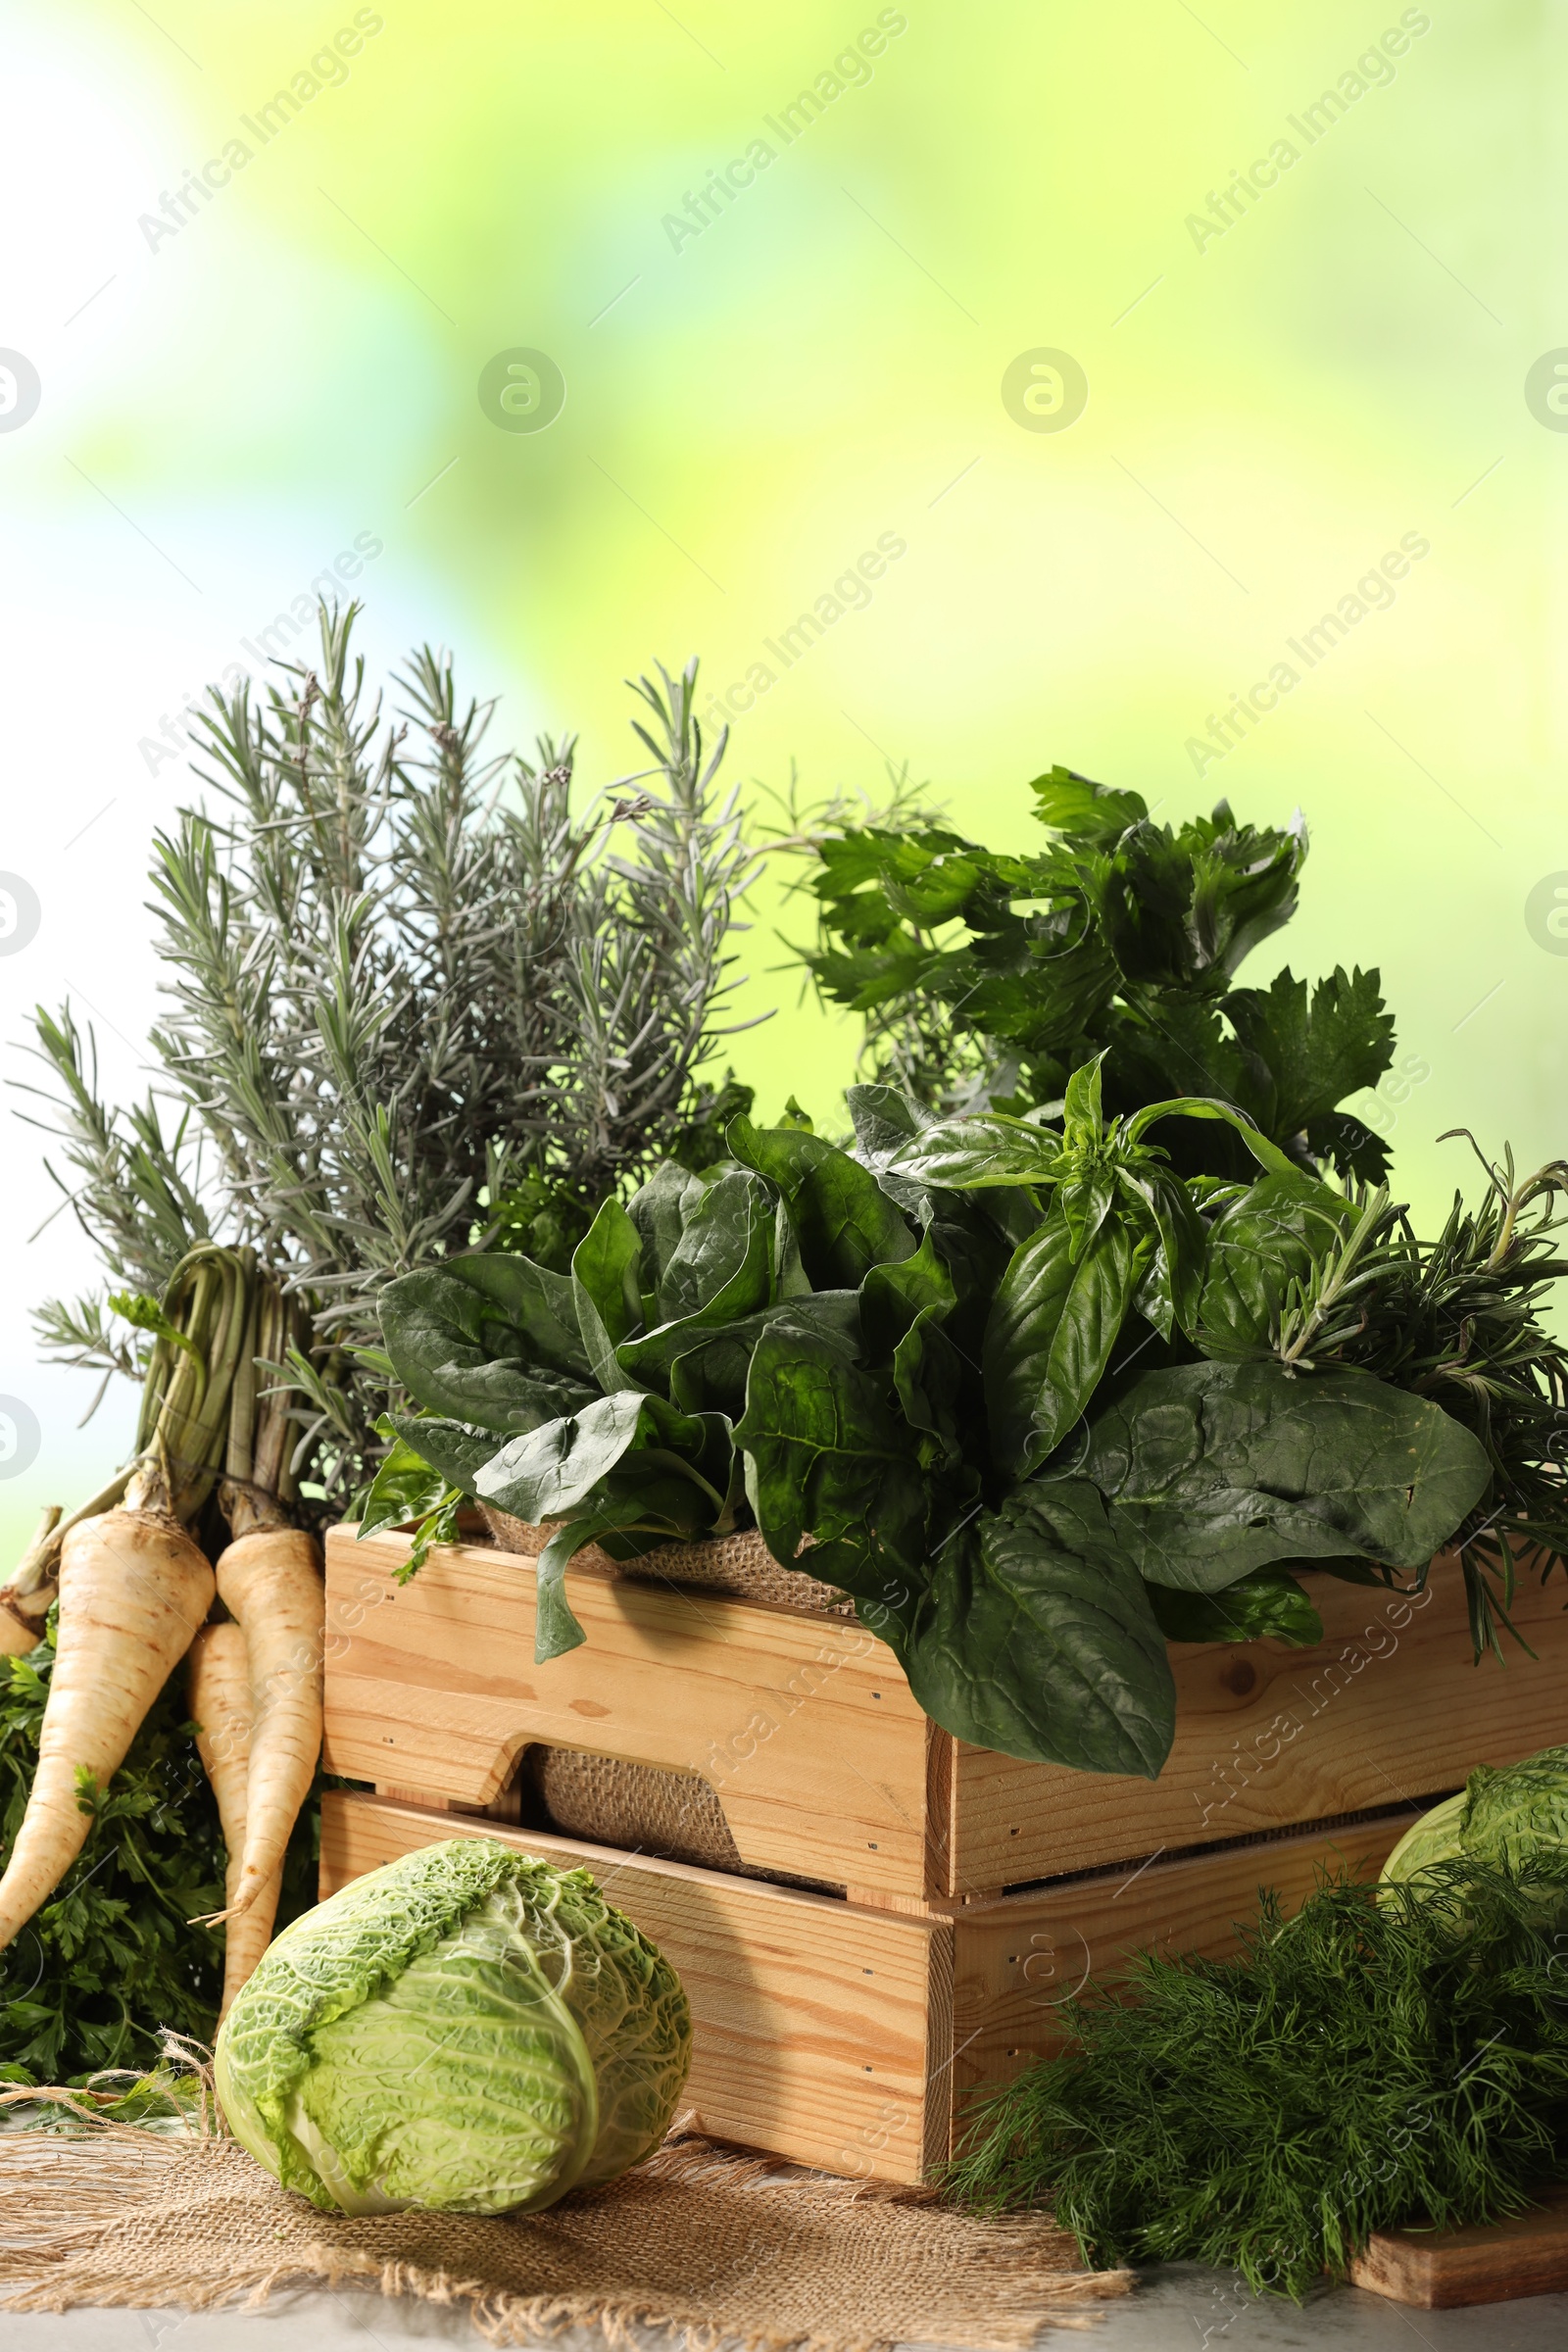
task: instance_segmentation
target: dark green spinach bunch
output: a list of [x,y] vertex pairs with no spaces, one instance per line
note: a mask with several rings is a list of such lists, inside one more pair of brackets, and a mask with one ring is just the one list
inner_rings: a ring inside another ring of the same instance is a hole
[[[1055,837],[1047,850],[1018,857],[990,851],[947,829],[852,829],[818,843],[819,948],[805,957],[823,995],[865,1014],[870,1061],[936,1108],[993,1106],[1017,1112],[1059,1102],[1070,1071],[1102,1053],[1105,1104],[1120,1115],[1178,1094],[1225,1099],[1304,1168],[1326,1163],[1353,1180],[1377,1182],[1388,1162],[1381,1140],[1340,1103],[1378,1079],[1393,1058],[1393,1023],[1383,1007],[1377,972],[1336,972],[1313,987],[1284,971],[1261,991],[1234,985],[1243,958],[1295,912],[1307,837],[1299,819],[1286,830],[1239,825],[1224,801],[1207,816],[1157,827],[1138,793],[1100,786],[1057,765],[1033,783],[1037,817]],[[1247,1156],[1232,1132],[1181,1120],[1166,1141],[1181,1172],[1244,1176]]]
[[583,1640],[563,1589],[568,1561],[589,1542],[623,1559],[672,1540],[725,1534],[749,1519],[742,1459],[734,1442],[754,1351],[763,1332],[786,1316],[802,1347],[830,1337],[860,1348],[859,1293],[868,1276],[918,1254],[908,1221],[867,1169],[798,1125],[760,1132],[742,1115],[728,1124],[729,1157],[699,1171],[666,1160],[627,1201],[604,1200],[563,1276],[516,1253],[475,1253],[405,1275],[387,1287],[379,1304],[388,1360],[420,1413],[393,1412],[381,1426],[394,1444],[365,1501],[361,1534],[421,1518],[415,1567],[431,1541],[451,1541],[465,1495],[532,1522],[557,1522],[539,1563],[537,1651],[541,1663]]
[[1077,2045],[1031,2068],[970,2114],[967,2145],[949,2175],[959,2202],[990,2211],[1049,2203],[1094,2264],[1193,2260],[1240,2270],[1253,2289],[1302,2296],[1328,2272],[1341,2275],[1375,2230],[1403,2224],[1483,2224],[1528,2210],[1542,2183],[1568,2176],[1568,1865],[1559,1854],[1511,1870],[1470,1862],[1438,1863],[1417,1884],[1375,1888],[1345,1877],[1325,1880],[1292,1920],[1268,1889],[1235,1958],[1213,1960],[1153,1947],[1060,2013]]

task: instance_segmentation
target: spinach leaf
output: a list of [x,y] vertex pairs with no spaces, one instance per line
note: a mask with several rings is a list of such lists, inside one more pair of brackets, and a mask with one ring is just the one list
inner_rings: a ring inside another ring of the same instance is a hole
[[591,1370],[577,1328],[570,1283],[519,1256],[500,1252],[463,1256],[399,1277],[382,1290],[379,1302],[383,1333],[399,1378],[419,1403],[436,1412],[502,1431],[529,1429],[561,1412],[581,1393]]
[[571,1285],[582,1342],[595,1379],[606,1394],[633,1389],[638,1385],[626,1374],[615,1355],[616,1345],[640,1329],[642,1317],[641,1278],[641,1245],[637,1225],[612,1197],[602,1203],[588,1231],[572,1255]]
[[793,1222],[805,1270],[813,1290],[856,1288],[873,1265],[911,1256],[917,1247],[902,1212],[868,1170],[814,1135],[796,1129],[757,1130],[747,1118],[732,1121],[727,1137],[732,1155],[778,1187]]
[[1143,1581],[1113,1538],[1099,1494],[1081,1481],[1025,1486],[953,1541],[929,1591],[915,1605],[900,1651],[921,1707],[957,1737],[1012,1756],[1095,1771],[1157,1777],[1174,1734],[1175,1694],[1166,1649]]
[[360,1505],[359,1540],[422,1519],[439,1508],[445,1500],[450,1481],[400,1435],[389,1416],[382,1416],[377,1425],[378,1434],[393,1441]]
[[377,1487],[394,1457],[413,1449],[416,1456],[424,1460],[451,1486],[466,1496],[475,1495],[477,1475],[498,1451],[497,1433],[436,1416],[414,1416],[395,1413],[385,1416],[383,1434],[395,1434],[396,1444],[376,1482]]
[[1183,1321],[1206,1356],[1219,1360],[1243,1360],[1269,1353],[1279,1311],[1291,1282],[1305,1279],[1314,1264],[1354,1220],[1354,1212],[1345,1197],[1300,1170],[1267,1174],[1224,1206],[1209,1232],[1197,1315]]
[[1211,1593],[1274,1560],[1364,1554],[1395,1568],[1421,1568],[1455,1530],[1490,1485],[1490,1467],[1480,1442],[1437,1406],[1358,1372],[1323,1372],[1293,1379],[1279,1363],[1202,1363],[1147,1373],[1091,1424],[1083,1471],[1106,1497],[1114,1535],[1150,1581]]
[[612,1544],[619,1557],[633,1556],[650,1542],[712,1531],[733,1508],[733,1457],[727,1423],[720,1416],[683,1414],[658,1397],[623,1390],[602,1397],[579,1413],[511,1442],[478,1473],[474,1489],[481,1498],[529,1522],[565,1521],[550,1538],[539,1560],[536,1611],[536,1662],[543,1663],[584,1639],[564,1593],[564,1571],[575,1552],[594,1540]]
[[1045,1461],[1082,1414],[1106,1366],[1152,1250],[1118,1217],[1107,1218],[1076,1265],[1072,1255],[1073,1237],[1063,1214],[1054,1207],[1043,1225],[1015,1253],[999,1288],[986,1330],[983,1364],[991,1447],[997,1466],[1012,1479],[1026,1479]]
[[[747,1494],[773,1557],[859,1592],[850,1581],[890,1563],[923,1584],[929,1500],[915,1435],[893,1406],[887,1379],[858,1365],[851,1347],[786,1314],[767,1324],[751,1360],[745,1415],[733,1434],[747,1461]],[[808,1532],[835,1555],[831,1575],[814,1549],[797,1557]]]
[[899,1261],[875,1266],[866,1275],[859,1290],[859,1319],[867,1353],[872,1362],[886,1362],[898,1344],[923,1313],[944,1321],[957,1303],[954,1282],[927,1233],[914,1253]]
[[1209,1643],[1239,1642],[1268,1638],[1290,1646],[1310,1646],[1324,1638],[1323,1621],[1304,1588],[1281,1566],[1273,1566],[1253,1572],[1212,1595],[1156,1584],[1147,1586],[1154,1615],[1167,1641]]
[[730,1321],[768,1303],[775,1243],[775,1204],[765,1186],[755,1176],[739,1168],[718,1172],[691,1206],[683,1230],[658,1283],[659,1322],[687,1321],[701,1314],[712,1322]]
[[842,1290],[782,1298],[757,1314],[708,1332],[703,1327],[669,1326],[626,1347],[625,1353],[640,1377],[666,1379],[671,1400],[685,1411],[715,1410],[738,1422],[744,1411],[749,1371],[758,1341],[771,1323],[785,1317],[816,1333],[853,1357],[858,1349],[861,1333],[856,1293]]
[[666,1267],[681,1239],[687,1220],[702,1200],[707,1188],[705,1179],[673,1160],[662,1160],[626,1203],[626,1212],[636,1229],[641,1244],[643,1272],[649,1286],[644,1302],[644,1319],[651,1323],[662,1318],[657,1297]]

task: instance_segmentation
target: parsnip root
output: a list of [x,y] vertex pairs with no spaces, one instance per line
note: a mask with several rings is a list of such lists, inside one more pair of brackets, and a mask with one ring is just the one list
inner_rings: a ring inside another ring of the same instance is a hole
[[[233,1902],[243,1864],[252,1725],[252,1696],[244,1632],[237,1622],[205,1624],[195,1637],[189,1656],[189,1707],[196,1726],[197,1747],[217,1799],[226,1851],[225,1902]],[[220,2023],[271,1939],[280,1889],[280,1870],[253,1903],[227,1925]]]
[[56,1888],[86,1840],[92,1819],[77,1803],[77,1775],[85,1770],[102,1790],[120,1767],[148,1710],[209,1612],[215,1591],[213,1569],[192,1540],[172,1517],[117,1508],[73,1526],[62,1547],[57,1653],[41,1729],[39,1755],[28,1805],[0,1882],[0,1949],[7,1945]]
[[250,1672],[252,1726],[243,1867],[222,1918],[231,1921],[251,1911],[280,1868],[290,1834],[315,1777],[321,1744],[324,1631],[324,1585],[315,1539],[299,1530],[272,1527],[248,1534],[231,1543],[220,1557],[217,1574],[219,1593],[244,1631]]

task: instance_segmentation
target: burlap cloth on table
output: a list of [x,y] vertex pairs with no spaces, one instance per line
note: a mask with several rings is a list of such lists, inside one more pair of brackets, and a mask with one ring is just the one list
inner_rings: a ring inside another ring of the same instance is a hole
[[0,2310],[59,2312],[74,2306],[257,2306],[275,2288],[364,2281],[387,2294],[467,2306],[481,2338],[505,2346],[595,2324],[617,2345],[638,2326],[673,2328],[694,2352],[729,2342],[753,2352],[879,2352],[907,2339],[972,2346],[979,2352],[1022,2352],[1045,2323],[1081,2327],[1097,2316],[1093,2304],[1127,2291],[1129,2273],[1084,2273],[1072,2238],[1040,2216],[981,2222],[911,2197],[857,2194],[852,2184],[792,2173],[690,2137],[673,2140],[632,2175],[530,2218],[481,2219],[416,2212],[360,2220],[324,2215],[275,2184],[236,2142],[217,2132],[167,2136],[100,2121],[77,2135],[17,2131],[0,2134]]
[[[573,1749],[540,1744],[529,1749],[524,1771],[550,1825],[563,1834],[735,1874],[792,1884],[783,1875],[744,1865],[714,1788],[703,1778]],[[776,1563],[758,1530],[725,1538],[665,1545],[627,1563],[612,1562],[594,1545],[577,1556],[627,1580],[702,1589],[819,1616],[854,1617],[854,1604],[818,1579]],[[548,1531],[484,1505],[484,1517],[501,1549],[536,1557]]]

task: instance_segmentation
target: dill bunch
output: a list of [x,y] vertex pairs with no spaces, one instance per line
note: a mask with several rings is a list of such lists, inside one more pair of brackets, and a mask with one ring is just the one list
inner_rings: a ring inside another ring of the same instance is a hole
[[966,2206],[992,2211],[1048,2203],[1097,2264],[1192,2260],[1238,2269],[1255,2290],[1301,2296],[1325,2271],[1340,2275],[1376,2229],[1423,2220],[1442,2226],[1488,2222],[1528,2208],[1535,2187],[1568,2171],[1568,1855],[1510,1872],[1462,1861],[1437,1865],[1413,1886],[1376,1888],[1346,1876],[1328,1877],[1290,1921],[1268,1889],[1235,1958],[1219,1961],[1149,1949],[1064,2015],[1078,2046],[1036,2066],[971,2111],[965,2148],[950,2169],[949,2189]]

